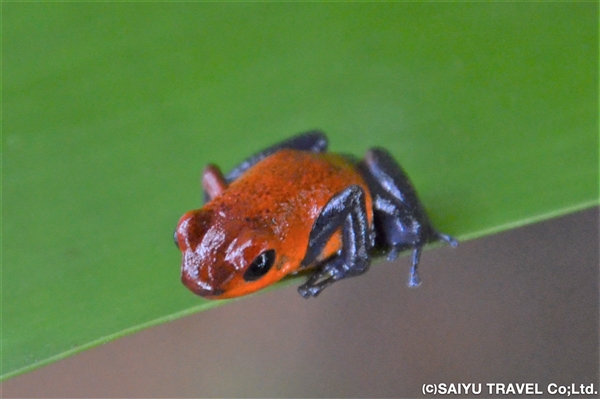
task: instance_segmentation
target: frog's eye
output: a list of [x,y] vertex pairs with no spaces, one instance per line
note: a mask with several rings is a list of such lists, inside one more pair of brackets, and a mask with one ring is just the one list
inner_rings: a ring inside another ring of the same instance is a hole
[[275,260],[275,250],[267,250],[259,255],[252,263],[248,268],[243,276],[244,280],[249,282],[257,280],[263,276],[269,271],[273,264]]
[[178,241],[177,230],[175,230],[174,233],[173,237],[174,239],[175,246],[179,249],[180,249],[179,246]]

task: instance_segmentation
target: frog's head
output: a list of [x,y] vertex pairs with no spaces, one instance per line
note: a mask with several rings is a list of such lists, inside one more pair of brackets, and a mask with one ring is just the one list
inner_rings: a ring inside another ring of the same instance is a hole
[[265,287],[282,278],[284,274],[281,270],[282,262],[273,246],[272,231],[259,223],[249,223],[247,219],[226,217],[222,212],[200,209],[185,214],[178,223],[174,236],[175,243],[182,252],[181,278],[183,283],[193,292],[205,298],[216,299],[230,298],[251,293]]

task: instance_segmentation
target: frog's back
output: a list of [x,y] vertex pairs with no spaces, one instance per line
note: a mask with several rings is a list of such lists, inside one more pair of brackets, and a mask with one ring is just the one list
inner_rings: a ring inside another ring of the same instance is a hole
[[[232,218],[269,226],[278,237],[280,242],[295,243],[286,250],[291,257],[293,251],[295,257],[302,257],[307,247],[309,235],[315,221],[322,209],[332,197],[351,185],[360,185],[365,192],[369,223],[372,223],[372,214],[371,197],[365,182],[352,161],[341,155],[330,153],[316,153],[284,149],[266,158],[255,165],[231,184],[221,195],[213,200],[208,206]],[[322,256],[327,256],[336,251],[341,244],[338,236],[333,238]]]
[[278,152],[266,158],[258,163],[230,185],[222,197],[230,202],[242,202],[252,206],[255,212],[259,210],[273,210],[283,204],[294,205],[298,212],[314,220],[318,215],[321,208],[335,195],[351,185],[360,185],[365,191],[370,202],[367,185],[356,169],[353,162],[341,155],[330,153],[315,153],[285,149]]

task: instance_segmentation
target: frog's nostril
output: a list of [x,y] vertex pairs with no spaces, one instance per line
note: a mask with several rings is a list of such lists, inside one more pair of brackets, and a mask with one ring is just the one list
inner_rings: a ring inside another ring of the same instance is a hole
[[197,293],[199,295],[205,297],[214,297],[222,295],[224,292],[224,290],[222,289],[213,289],[215,290],[210,290],[204,291]]
[[216,297],[222,295],[225,291],[222,289],[215,288],[210,285],[205,283],[201,283],[197,280],[184,273],[182,276],[182,281],[185,286],[197,295],[204,297]]
[[224,293],[224,290],[220,289],[206,289],[198,287],[194,287],[193,289],[188,286],[188,288],[197,295],[201,296],[202,297],[214,297],[219,296]]

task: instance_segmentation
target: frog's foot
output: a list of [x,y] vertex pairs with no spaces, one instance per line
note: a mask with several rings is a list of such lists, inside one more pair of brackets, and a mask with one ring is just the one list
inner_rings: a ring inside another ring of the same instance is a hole
[[321,291],[335,282],[337,280],[330,273],[316,272],[307,280],[307,282],[298,287],[298,291],[301,296],[305,298],[314,297],[318,296]]

